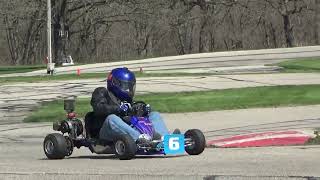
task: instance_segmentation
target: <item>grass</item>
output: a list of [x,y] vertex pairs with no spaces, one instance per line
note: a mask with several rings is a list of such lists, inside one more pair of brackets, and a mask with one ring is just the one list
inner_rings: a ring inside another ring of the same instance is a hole
[[[168,113],[189,112],[208,111],[232,109],[239,109],[261,107],[293,106],[298,105],[303,105],[320,104],[320,85],[304,85],[300,86],[284,86],[260,87],[219,90],[193,92],[177,93],[160,93],[137,96],[136,99],[144,101],[151,104],[152,108],[157,111]],[[25,119],[25,122],[56,121],[64,118],[63,103],[61,99],[42,106]],[[76,110],[77,112],[82,118],[86,112],[91,111],[90,102],[90,98],[77,99]]]
[[[24,77],[20,76],[16,77],[0,77],[0,84],[7,83],[25,82],[29,83],[34,82],[53,81],[68,80],[89,79],[104,78],[106,78],[106,73],[84,73],[79,76],[75,74],[65,74],[50,76],[51,75],[37,76],[30,76]],[[205,73],[144,73],[136,72],[136,77],[168,77],[189,76],[200,76],[209,75],[211,74]]]
[[[65,118],[66,112],[62,109],[64,108],[63,104],[63,100],[56,100],[45,104],[38,109],[33,112],[30,116],[24,119],[24,122],[53,122],[59,120],[61,120]],[[86,113],[90,111],[91,110],[90,101],[88,98],[80,98],[82,99],[77,99],[76,106],[76,112],[79,117],[84,117]]]
[[310,58],[308,59],[303,59],[291,60],[278,63],[277,65],[284,68],[283,71],[284,72],[289,72],[287,73],[296,72],[300,73],[307,72],[320,72],[320,58]]
[[22,73],[29,72],[37,70],[46,69],[46,66],[44,65],[27,65],[23,66],[1,66],[0,69],[0,74],[5,74],[18,73]]

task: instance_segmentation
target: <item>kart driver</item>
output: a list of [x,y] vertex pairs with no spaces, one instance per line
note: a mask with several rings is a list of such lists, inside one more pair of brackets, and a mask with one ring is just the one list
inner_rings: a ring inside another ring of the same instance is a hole
[[[148,142],[153,138],[146,134],[141,134],[135,129],[130,126],[130,123],[124,121],[123,118],[127,113],[131,111],[131,106],[135,92],[136,82],[135,74],[126,68],[117,68],[112,70],[108,76],[107,81],[107,88],[103,87],[99,87],[95,89],[92,95],[91,104],[93,111],[92,113],[88,113],[85,118],[86,124],[86,130],[91,137],[93,137],[108,141],[112,141],[115,137],[121,134],[125,133],[129,135],[136,141],[139,143],[140,141],[144,142]],[[151,112],[151,108],[149,104],[142,106],[146,114],[149,115],[149,118],[153,125],[155,132],[162,136],[163,136],[169,133],[167,128],[163,120],[158,112]]]

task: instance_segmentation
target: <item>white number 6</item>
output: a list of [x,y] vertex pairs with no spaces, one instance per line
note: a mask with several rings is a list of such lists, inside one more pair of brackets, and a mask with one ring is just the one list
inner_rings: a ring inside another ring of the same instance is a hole
[[179,145],[179,137],[173,137],[169,139],[169,149],[172,150],[178,150],[180,148]]

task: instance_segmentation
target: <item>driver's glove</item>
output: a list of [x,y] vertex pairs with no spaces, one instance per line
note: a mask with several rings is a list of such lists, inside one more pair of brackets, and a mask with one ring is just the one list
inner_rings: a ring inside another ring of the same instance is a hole
[[129,112],[131,112],[131,105],[128,103],[121,103],[120,106],[121,113],[124,115],[128,115]]
[[144,111],[146,115],[149,115],[150,114],[152,109],[151,108],[150,104],[146,104],[144,107]]

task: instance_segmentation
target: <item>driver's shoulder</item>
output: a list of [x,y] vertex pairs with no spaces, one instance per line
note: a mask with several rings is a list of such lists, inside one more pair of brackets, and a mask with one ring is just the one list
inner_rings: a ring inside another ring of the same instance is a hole
[[92,94],[92,100],[96,101],[102,98],[102,97],[106,97],[107,93],[108,95],[108,90],[104,87],[99,87],[95,89]]
[[95,88],[96,89],[92,92],[95,93],[103,93],[109,91],[104,87],[99,87]]

